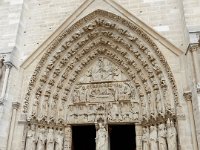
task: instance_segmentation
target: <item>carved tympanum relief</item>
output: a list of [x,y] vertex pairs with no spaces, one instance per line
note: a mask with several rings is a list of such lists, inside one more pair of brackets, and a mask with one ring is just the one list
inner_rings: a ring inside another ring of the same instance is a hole
[[[99,115],[102,110],[102,114],[110,121],[119,122],[123,121],[130,122],[135,121],[139,119],[139,102],[137,97],[136,99],[136,92],[135,88],[131,82],[126,76],[120,68],[114,64],[105,57],[100,56],[85,72],[80,78],[74,86],[74,91],[73,89],[69,100],[71,104],[68,111],[67,115],[68,119],[67,118],[68,123],[95,122],[97,121]],[[98,109],[100,105],[101,104],[103,109]]]
[[[177,92],[174,79],[169,67],[164,57],[161,53],[156,45],[145,32],[136,25],[120,17],[102,10],[97,10],[82,19],[69,28],[64,31],[47,47],[44,55],[37,66],[30,81],[27,93],[25,97],[24,111],[27,115],[27,121],[33,124],[42,124],[46,127],[50,125],[60,125],[64,131],[67,124],[94,123],[101,119],[108,123],[115,123],[119,122],[128,123],[139,123],[143,126],[152,126],[151,129],[145,129],[146,135],[142,138],[147,139],[148,135],[151,140],[151,147],[156,149],[155,136],[158,132],[155,124],[163,124],[169,118],[173,120],[176,118],[176,107],[178,103]],[[36,130],[39,135],[43,131]],[[50,137],[54,133],[48,131]],[[160,140],[164,136],[160,134]],[[162,145],[162,140],[159,145]],[[47,130],[45,127],[45,134]],[[70,132],[65,134],[71,134]]]

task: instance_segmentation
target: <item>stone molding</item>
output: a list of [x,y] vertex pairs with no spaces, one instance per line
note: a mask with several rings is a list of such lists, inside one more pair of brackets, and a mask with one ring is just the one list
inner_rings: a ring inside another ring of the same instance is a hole
[[[131,82],[136,93],[136,95],[140,109],[138,113],[138,118],[133,122],[140,122],[144,125],[148,125],[166,121],[169,118],[173,119],[176,118],[176,107],[178,104],[177,90],[173,76],[168,64],[156,45],[148,36],[145,32],[136,25],[120,17],[108,12],[100,10],[97,10],[80,20],[58,36],[47,49],[36,68],[30,81],[27,94],[25,95],[24,111],[28,116],[26,121],[34,123],[52,125],[62,124],[64,125],[70,123],[66,121],[66,116],[67,112],[60,112],[64,111],[63,107],[68,108],[69,106],[70,99],[73,95],[74,88],[78,83],[80,78],[89,66],[95,62],[101,57],[103,57],[111,61],[115,66],[119,66],[119,70],[123,71]],[[55,116],[48,116],[48,110],[50,106],[54,108],[53,109]],[[108,110],[109,109],[102,104],[96,111],[100,111],[100,109]],[[41,107],[42,107],[46,107],[40,112]],[[39,114],[44,116],[38,117]],[[123,105],[120,101],[119,105]],[[82,107],[79,103],[78,107]],[[78,114],[71,114],[75,116]]]

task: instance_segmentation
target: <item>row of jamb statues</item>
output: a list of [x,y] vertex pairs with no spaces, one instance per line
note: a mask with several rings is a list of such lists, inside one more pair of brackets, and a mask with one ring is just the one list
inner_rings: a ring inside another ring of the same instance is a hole
[[56,130],[52,128],[46,129],[42,127],[41,127],[36,130],[34,125],[31,125],[27,133],[25,146],[25,150],[63,150],[64,146],[64,135],[63,130]]
[[169,118],[166,124],[164,123],[160,124],[157,126],[153,125],[149,127],[143,127],[142,144],[142,150],[177,150],[177,132],[173,121],[170,121]]

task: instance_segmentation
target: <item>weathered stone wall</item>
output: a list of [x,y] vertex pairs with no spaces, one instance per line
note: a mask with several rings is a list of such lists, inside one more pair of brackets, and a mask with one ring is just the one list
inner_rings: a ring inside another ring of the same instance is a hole
[[[33,69],[39,60],[36,61],[24,72],[20,70],[19,64],[28,57],[70,16],[85,0],[44,0],[40,1],[28,0],[2,0],[0,4],[0,53],[5,53],[13,50],[12,62],[16,65],[11,69],[6,96],[6,100],[3,106],[0,106],[0,150],[5,150],[7,144],[10,127],[11,114],[12,110],[12,102],[14,102],[22,99],[27,87],[27,84],[33,72]],[[200,0],[183,0],[183,4],[181,0],[115,0],[122,6],[149,26],[154,29],[172,43],[183,51],[186,51],[189,41],[188,31],[200,31]],[[187,136],[181,137],[181,143],[188,143],[191,139],[191,132],[188,117],[187,106],[182,95],[185,90],[190,89],[195,86],[194,75],[189,74],[195,70],[186,71],[186,69],[194,67],[191,62],[186,68],[185,56],[179,58],[170,52],[167,48],[160,46],[162,52],[166,58],[173,72],[178,85],[180,102],[183,106],[183,111],[186,116],[186,121],[180,121],[181,127],[178,131],[183,135],[189,135]],[[198,118],[199,110],[199,104],[194,97],[193,104],[195,112],[194,116]],[[15,135],[21,137],[23,133],[23,126],[18,125],[15,130]],[[182,150],[191,149],[191,141],[190,144],[181,145]],[[196,127],[200,127],[200,120],[196,118]],[[21,144],[15,140],[13,144],[18,147]],[[20,112],[18,112],[16,121],[21,119]],[[197,131],[199,139],[200,131]],[[189,62],[193,58],[188,58]]]
[[[10,23],[13,23],[15,19],[15,24],[19,25],[20,20],[20,24],[18,34],[17,33],[18,26],[9,25],[10,29],[6,28],[8,26],[4,24],[5,30],[1,30],[2,34],[6,37],[10,37],[10,33],[14,34],[12,39],[15,47],[16,45],[18,53],[14,54],[23,59],[27,57],[43,43],[63,22],[85,1],[83,0],[67,0],[69,1],[61,0],[53,1],[49,0],[39,1],[34,1],[24,0],[23,6],[23,10],[18,8],[18,13],[14,12],[12,7],[21,7],[21,5],[14,5],[11,3],[5,2],[4,9],[9,8],[10,12],[4,11],[4,15],[10,16]],[[117,0],[116,2],[123,6],[126,9],[158,32],[182,50],[186,50],[188,44],[187,40],[187,36],[186,27],[183,9],[182,4],[179,0],[145,0],[141,1],[135,0]],[[3,42],[5,45],[0,46],[3,50],[8,48],[4,46],[11,44],[10,38]],[[20,3],[22,0],[18,0],[14,3]],[[21,20],[18,18],[20,15],[21,12]],[[11,31],[15,29],[15,33]],[[15,13],[15,18],[13,19],[14,15]]]
[[13,50],[16,45],[16,39],[20,22],[21,11],[22,11],[23,0],[2,0],[0,3],[0,41],[0,53],[9,52]]
[[200,1],[198,0],[183,0],[184,7],[184,11],[186,24],[187,27],[189,32],[194,32],[198,31],[199,33],[200,29],[200,14],[199,16],[200,12]]

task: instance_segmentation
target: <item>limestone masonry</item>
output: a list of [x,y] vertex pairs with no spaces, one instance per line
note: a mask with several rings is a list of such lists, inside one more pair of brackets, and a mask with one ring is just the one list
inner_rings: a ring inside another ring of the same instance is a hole
[[[41,0],[1,0],[0,5],[0,137],[0,150],[78,150],[75,140],[75,127],[85,126],[89,127],[94,126],[96,135],[89,142],[94,142],[96,150],[113,150],[112,143],[114,126],[125,126],[134,128],[132,139],[135,150],[200,150],[200,144],[200,11],[200,0]],[[83,139],[90,138],[88,133]],[[125,144],[123,150],[129,150]],[[81,150],[85,150],[82,146]]]

